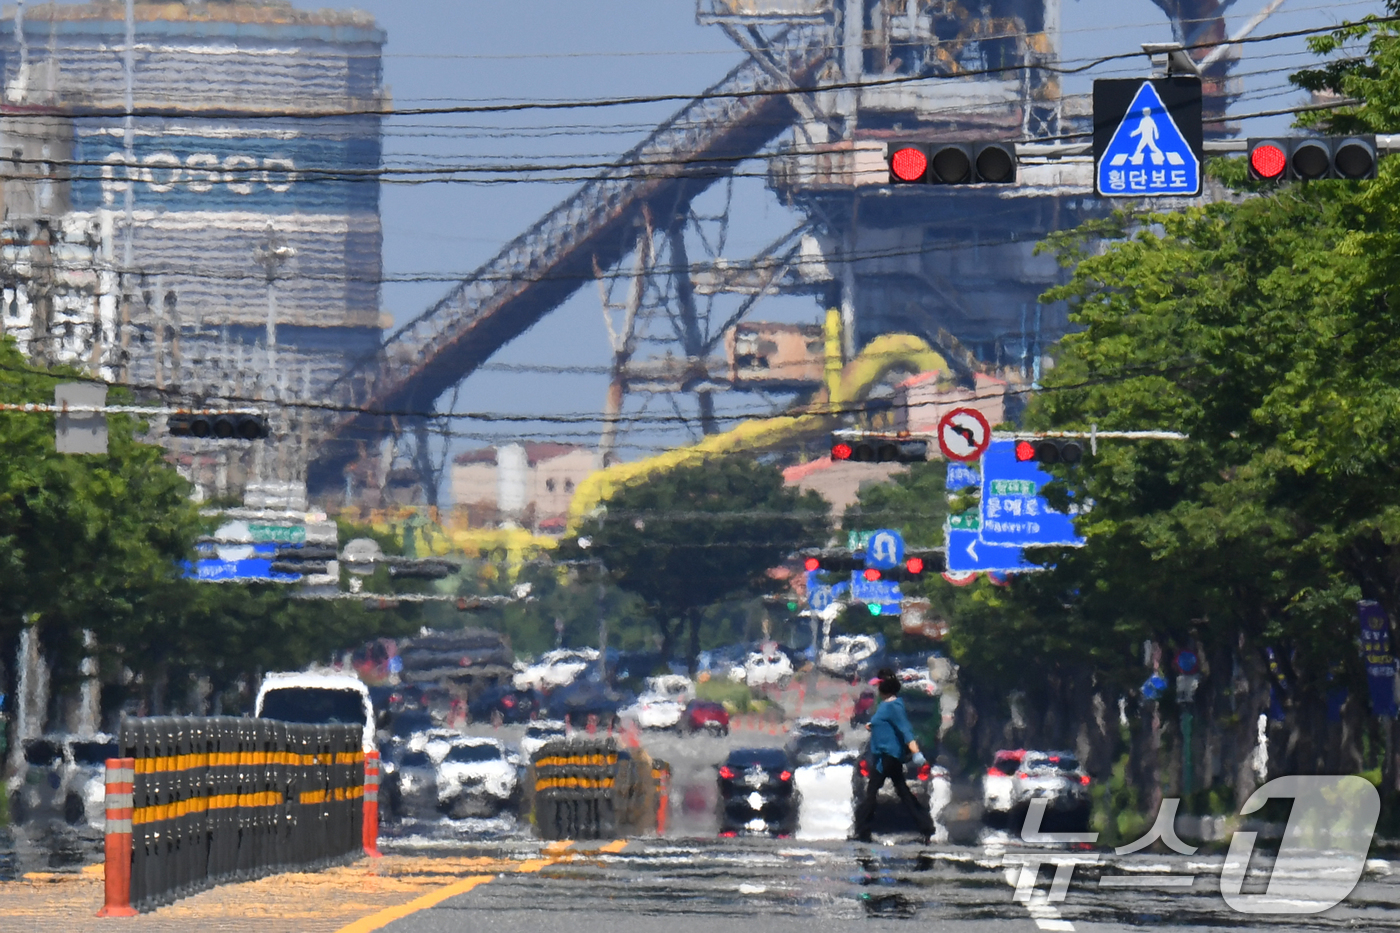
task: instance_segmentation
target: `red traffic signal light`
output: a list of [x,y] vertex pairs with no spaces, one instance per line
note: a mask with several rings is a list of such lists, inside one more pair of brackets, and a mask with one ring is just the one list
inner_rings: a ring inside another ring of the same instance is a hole
[[906,569],[908,573],[916,575],[922,573],[924,569],[924,562],[922,558],[916,557],[909,557],[906,562]]
[[814,557],[809,557],[804,562],[804,567],[806,571],[810,572],[818,570],[820,567],[820,561]]
[[922,462],[927,461],[928,441],[905,436],[869,434],[862,437],[848,440],[833,436],[831,446],[831,457],[833,461],[878,462],[897,462],[901,463]]
[[882,575],[880,570],[873,568],[866,568],[863,573],[864,578],[868,581],[876,581],[880,580]]
[[1374,136],[1350,137],[1304,137],[1249,140],[1247,145],[1249,174],[1252,179],[1264,181],[1342,179],[1364,179],[1376,177],[1377,153]]
[[1078,463],[1082,458],[1082,447],[1076,440],[1042,438],[1034,440],[1018,440],[1015,446],[1016,461],[1023,462],[1033,461],[1045,464],[1063,463],[1068,464]]
[[1248,155],[1249,168],[1251,177],[1257,180],[1273,181],[1282,179],[1287,169],[1288,160],[1282,143],[1274,140],[1265,140],[1261,141],[1250,141]]
[[950,185],[973,184],[1007,184],[1015,182],[1017,161],[1014,143],[995,141],[933,143],[891,143],[886,151],[891,184],[921,183]]
[[888,158],[892,182],[901,183],[910,183],[923,181],[928,165],[928,159],[922,148],[909,145],[904,145],[893,150]]

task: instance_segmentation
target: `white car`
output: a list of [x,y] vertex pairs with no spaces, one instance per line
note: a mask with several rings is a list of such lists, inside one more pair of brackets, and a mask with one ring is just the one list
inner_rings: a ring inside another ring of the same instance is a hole
[[779,651],[753,652],[745,659],[743,681],[750,686],[784,686],[791,681],[794,671],[792,663],[786,655]]
[[456,730],[447,728],[435,728],[412,734],[405,746],[408,751],[426,753],[434,766],[442,762],[453,745],[464,738],[462,733]]
[[666,698],[676,701],[683,706],[690,701],[696,698],[696,687],[694,682],[689,676],[672,674],[654,676],[646,678],[642,696]]
[[519,744],[520,752],[523,759],[527,761],[532,760],[535,754],[547,743],[567,738],[567,728],[564,722],[557,720],[538,720],[528,724],[524,735]]
[[830,648],[818,655],[817,667],[826,673],[848,680],[852,680],[859,676],[862,663],[878,653],[880,649],[880,642],[870,635],[839,635],[832,638]]
[[515,688],[521,690],[531,689],[547,692],[570,684],[591,665],[598,663],[599,655],[597,649],[585,648],[581,649],[557,649],[546,652],[535,663],[521,668],[513,678]]
[[437,767],[438,806],[455,818],[474,816],[495,816],[515,803],[519,789],[518,760],[502,743],[494,739],[462,737],[453,743]]
[[626,720],[634,720],[642,729],[674,729],[678,727],[684,711],[684,704],[668,696],[655,694],[642,694],[635,703],[619,711],[619,716]]

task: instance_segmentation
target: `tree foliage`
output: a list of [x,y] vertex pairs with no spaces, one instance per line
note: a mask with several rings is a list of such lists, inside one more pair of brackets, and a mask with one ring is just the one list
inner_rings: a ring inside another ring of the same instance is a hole
[[684,621],[689,623],[691,659],[698,649],[703,608],[737,592],[757,589],[764,581],[766,572],[794,550],[825,539],[828,505],[819,495],[784,488],[781,472],[773,466],[735,457],[679,468],[618,491],[580,530],[578,538],[560,548],[563,558],[597,559],[620,588],[640,597],[655,617],[668,658]]

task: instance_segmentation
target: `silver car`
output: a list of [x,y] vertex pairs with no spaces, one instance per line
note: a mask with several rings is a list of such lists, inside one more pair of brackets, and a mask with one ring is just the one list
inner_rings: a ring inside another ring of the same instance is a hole
[[111,736],[99,734],[94,736],[50,735],[24,741],[23,748],[26,765],[22,778],[12,779],[11,817],[17,824],[39,819],[62,819],[66,824],[101,829],[105,826],[105,763],[108,758],[119,757],[116,740]]
[[1046,823],[1042,828],[1066,829],[1087,827],[1090,811],[1090,791],[1091,779],[1073,753],[1064,751],[1044,751],[1018,750],[1014,752],[998,752],[996,761],[984,781],[984,812],[989,819],[996,813],[1006,817],[1023,817],[1031,800],[1042,799],[1046,801]]

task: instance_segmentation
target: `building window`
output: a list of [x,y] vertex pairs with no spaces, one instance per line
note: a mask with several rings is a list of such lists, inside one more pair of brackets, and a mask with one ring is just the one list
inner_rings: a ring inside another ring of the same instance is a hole
[[575,485],[572,479],[565,479],[565,492],[573,492]]
[[547,491],[551,493],[555,491],[556,485],[554,478],[548,478],[545,482],[545,487]]

